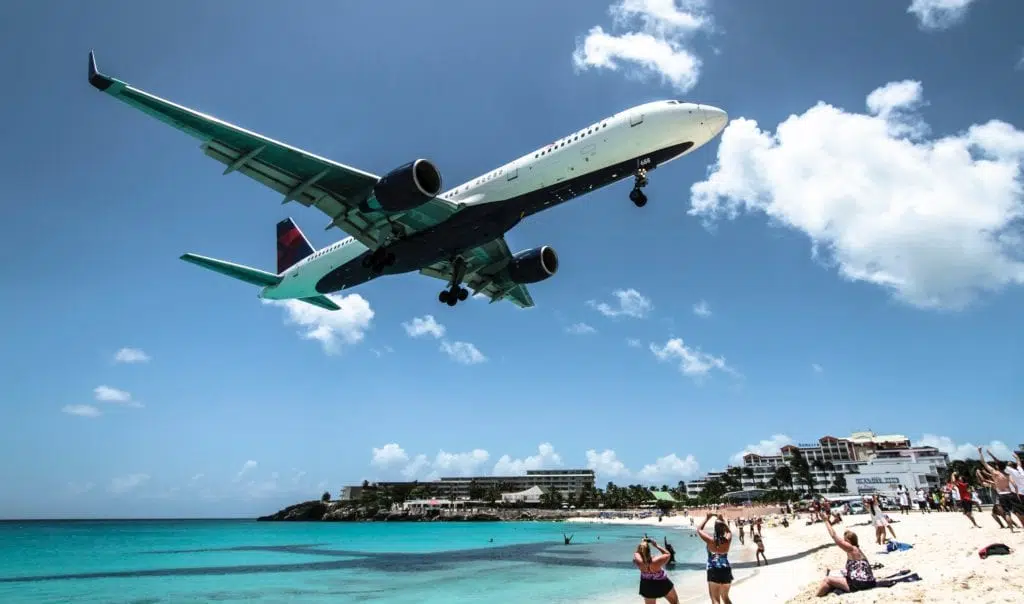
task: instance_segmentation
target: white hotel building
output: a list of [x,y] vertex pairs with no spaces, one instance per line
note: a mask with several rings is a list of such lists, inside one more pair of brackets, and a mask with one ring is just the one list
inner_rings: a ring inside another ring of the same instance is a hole
[[[823,493],[833,486],[836,475],[844,475],[848,494],[895,491],[897,484],[912,489],[938,486],[939,472],[948,465],[948,456],[931,447],[913,447],[906,436],[897,434],[879,435],[869,432],[856,432],[846,438],[824,436],[815,444],[788,445],[781,448],[778,455],[761,455],[750,453],[743,456],[740,479],[743,490],[766,488],[780,466],[788,466],[796,451],[800,452],[810,467],[815,490]],[[692,497],[699,495],[707,481],[724,476],[727,471],[708,473],[704,478],[687,483],[687,494]],[[794,489],[801,490],[806,487],[793,475]]]

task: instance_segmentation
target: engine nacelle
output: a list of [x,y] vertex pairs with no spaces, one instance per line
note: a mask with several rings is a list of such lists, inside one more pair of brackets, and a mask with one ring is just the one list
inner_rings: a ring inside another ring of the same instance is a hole
[[542,246],[520,252],[514,255],[508,265],[509,279],[518,284],[528,284],[540,282],[552,276],[557,272],[559,263],[557,254],[551,246]]
[[418,159],[393,170],[383,177],[374,187],[374,196],[379,204],[385,211],[396,212],[413,209],[434,198],[441,192],[442,182],[439,170],[429,161],[425,159]]

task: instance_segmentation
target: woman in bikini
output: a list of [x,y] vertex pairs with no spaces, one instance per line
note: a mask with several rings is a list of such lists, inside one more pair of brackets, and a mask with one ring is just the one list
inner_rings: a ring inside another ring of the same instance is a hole
[[[673,584],[664,571],[664,567],[671,560],[671,555],[654,540],[649,539],[645,536],[637,547],[632,561],[640,571],[641,575],[639,587],[639,593],[644,599],[645,604],[654,604],[658,598],[664,598],[671,604],[678,604],[678,597]],[[660,553],[657,557],[651,558],[650,547],[656,548]]]
[[706,532],[704,528],[708,522],[714,515],[709,513],[698,529],[698,535],[706,543],[708,556],[707,567],[707,580],[710,597],[712,604],[732,604],[729,596],[729,592],[733,578],[731,567],[728,558],[732,535],[724,519],[720,515],[715,523],[713,535]]
[[870,564],[859,547],[857,535],[849,530],[845,531],[842,537],[837,535],[827,515],[822,515],[822,520],[825,524],[831,539],[848,555],[843,576],[827,576],[822,580],[816,595],[820,597],[826,596],[834,590],[839,590],[845,593],[867,590],[876,587],[876,581]]

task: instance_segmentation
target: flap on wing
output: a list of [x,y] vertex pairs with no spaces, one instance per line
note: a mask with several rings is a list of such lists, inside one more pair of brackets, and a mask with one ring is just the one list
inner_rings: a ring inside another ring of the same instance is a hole
[[[466,276],[463,281],[474,293],[483,295],[490,299],[491,303],[507,300],[522,308],[534,307],[534,302],[526,286],[515,283],[508,279],[505,269],[508,262],[511,258],[511,252],[502,236],[483,245],[468,251],[463,255],[467,262]],[[449,262],[440,262],[420,270],[421,274],[448,281],[452,276],[453,268]]]

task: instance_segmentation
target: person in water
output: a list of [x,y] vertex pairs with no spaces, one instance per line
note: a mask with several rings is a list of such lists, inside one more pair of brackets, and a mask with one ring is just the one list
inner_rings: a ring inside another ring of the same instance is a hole
[[871,565],[859,547],[859,542],[856,534],[850,530],[846,530],[841,538],[837,535],[827,515],[822,515],[822,520],[825,524],[831,538],[847,554],[847,560],[842,576],[826,576],[822,581],[816,594],[819,598],[825,596],[837,589],[843,593],[861,591],[874,588],[876,584]]
[[669,561],[667,564],[668,568],[674,567],[676,561],[675,558],[675,552],[674,547],[667,541],[667,536],[663,537],[664,546],[665,550],[669,553],[670,557]]
[[733,579],[731,567],[728,558],[732,535],[724,519],[720,515],[715,522],[713,535],[708,533],[704,530],[706,525],[715,515],[709,513],[698,529],[698,535],[706,544],[708,557],[707,562],[707,579],[709,594],[712,604],[731,604],[729,593]]
[[567,545],[571,544],[572,539],[574,535],[574,534],[567,536],[563,532],[563,536],[564,544]]
[[[645,536],[637,547],[632,561],[640,571],[639,595],[643,596],[645,604],[654,604],[658,598],[664,598],[671,604],[678,604],[679,600],[673,584],[665,572],[664,568],[671,558],[670,554],[655,541],[650,539]],[[652,546],[660,552],[657,557],[652,558],[650,550]]]

